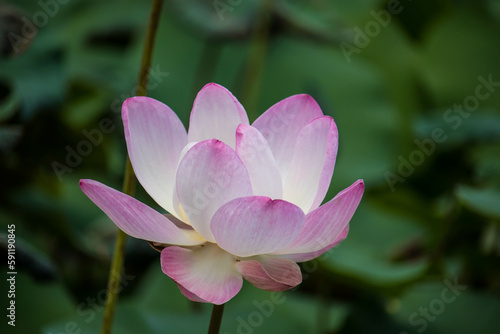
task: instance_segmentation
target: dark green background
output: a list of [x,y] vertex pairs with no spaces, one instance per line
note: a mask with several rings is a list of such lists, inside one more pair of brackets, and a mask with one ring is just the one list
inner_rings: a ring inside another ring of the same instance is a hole
[[[400,0],[397,14],[380,13],[389,2],[376,0],[334,1],[282,1],[220,0],[218,13],[213,1],[173,0],[165,2],[154,53],[149,95],[169,105],[187,126],[194,95],[207,82],[216,82],[228,88],[246,106],[251,122],[277,101],[296,93],[308,93],[318,101],[324,113],[333,116],[341,133],[338,159],[327,200],[360,177],[366,181],[366,193],[352,221],[348,239],[319,260],[303,265],[304,283],[273,302],[271,293],[245,285],[241,293],[227,304],[221,333],[372,333],[376,334],[499,333],[500,327],[500,85],[479,88],[479,94],[491,93],[468,112],[454,113],[453,106],[473,102],[482,79],[500,82],[500,1]],[[2,313],[1,333],[98,333],[116,227],[78,188],[79,178],[92,178],[120,189],[126,153],[119,108],[123,99],[134,94],[151,2],[143,0],[101,1],[11,1],[1,4],[0,117],[0,220],[5,234],[9,223],[16,225],[16,302],[17,308],[16,329],[8,327]],[[115,333],[205,333],[211,307],[189,303],[160,269],[159,255],[143,241],[128,239],[125,278],[116,317]],[[112,124],[99,143],[70,167],[66,160],[69,151],[82,149],[86,133],[98,129],[103,119]],[[136,197],[158,208],[140,187]],[[341,49],[349,46],[358,48],[347,57]],[[455,295],[446,289],[451,283],[460,285]],[[9,289],[2,278],[2,301]],[[442,131],[437,142],[431,140],[433,131]],[[34,24],[38,34],[31,37],[29,24]],[[6,255],[0,264],[6,278]],[[6,253],[6,235],[2,235],[2,247]]]

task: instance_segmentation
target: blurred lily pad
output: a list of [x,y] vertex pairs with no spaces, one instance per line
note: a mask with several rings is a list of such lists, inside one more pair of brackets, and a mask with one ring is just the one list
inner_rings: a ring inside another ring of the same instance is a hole
[[[148,6],[143,3],[134,1],[128,1],[125,6],[117,8],[115,3],[105,2],[94,2],[92,6],[87,6],[73,14],[72,19],[66,23],[67,29],[59,34],[67,49],[67,70],[70,77],[78,80],[76,85],[81,87],[82,81],[87,85],[91,85],[108,94],[112,92],[121,100],[135,94],[133,87],[136,82],[138,73],[138,60],[141,55],[149,10]],[[88,17],[92,17],[92,25],[88,23]],[[108,14],[112,12],[112,17]]]
[[35,41],[31,51],[38,53],[38,57],[34,58],[22,57],[10,60],[8,66],[4,67],[0,70],[1,74],[10,78],[14,84],[14,89],[20,100],[22,107],[22,115],[24,119],[29,119],[33,117],[34,113],[48,107],[52,107],[62,103],[65,93],[66,76],[63,67],[60,62],[62,55],[60,50],[54,49],[49,50],[45,49]]
[[500,188],[500,144],[492,144],[490,145],[481,145],[472,149],[469,154],[471,163],[474,165],[474,171],[476,178],[475,182],[489,184]]
[[456,188],[455,194],[461,203],[469,209],[481,215],[489,218],[500,223],[500,190],[492,188],[475,188],[463,185],[461,185]]
[[84,92],[81,97],[71,99],[69,103],[64,106],[62,117],[68,125],[75,129],[80,129],[87,126],[95,119],[96,119],[105,112],[109,112],[110,106],[107,93],[97,88],[91,87],[87,89],[82,89]]
[[[476,87],[482,83],[480,76],[487,81],[489,76],[496,82],[500,79],[495,75],[500,72],[500,63],[496,60],[500,58],[500,46],[497,42],[498,36],[497,32],[500,27],[500,23],[482,14],[472,3],[466,4],[464,4],[438,18],[427,30],[424,37],[424,45],[420,64],[425,84],[435,104],[439,106],[447,106],[451,107],[456,103],[462,103],[466,97],[477,95]],[[485,99],[481,99],[480,103],[482,108],[500,106],[500,94],[491,94]]]
[[39,333],[40,328],[51,322],[71,316],[75,311],[75,306],[73,300],[69,297],[62,284],[58,284],[52,283],[48,284],[35,282],[27,275],[20,273],[16,277],[16,320],[15,333]]
[[[57,272],[54,264],[48,256],[28,242],[18,237],[16,240],[16,266],[17,270],[27,273],[34,279],[40,282],[52,281],[57,278]],[[8,245],[8,239],[6,234],[0,234],[0,248],[7,253]]]
[[414,242],[415,238],[421,238],[425,232],[418,220],[406,214],[386,211],[376,206],[368,200],[364,200],[350,223],[350,229],[348,237],[332,251],[331,255],[323,262],[325,266],[334,273],[353,278],[372,286],[387,287],[408,282],[417,278],[424,274],[428,266],[428,261],[424,258],[417,258],[410,261],[398,262],[393,259],[400,248]]
[[496,334],[500,325],[500,319],[497,312],[500,307],[500,300],[493,295],[475,291],[472,286],[468,286],[455,277],[449,277],[439,281],[432,281],[422,282],[414,286],[401,296],[398,300],[399,310],[392,315],[401,325],[402,329],[407,329],[410,333],[419,332],[468,334],[473,333]]
[[421,116],[419,120],[414,123],[414,131],[419,138],[429,138],[434,129],[438,128],[443,129],[444,133],[443,138],[446,138],[444,142],[439,144],[440,147],[455,147],[469,143],[490,143],[500,141],[500,113],[494,110],[478,110],[471,113],[466,112],[467,117],[464,117],[457,113],[451,112],[451,108],[444,110],[436,110],[427,115]]
[[499,2],[495,0],[487,0],[486,3],[486,5],[489,11],[496,19],[500,21],[500,2]]
[[193,0],[186,1],[184,0],[174,0],[167,3],[176,14],[175,16],[192,29],[194,28],[196,32],[211,38],[232,38],[245,36],[249,36],[253,29],[259,1],[235,1],[217,0],[213,1]]
[[309,36],[313,38],[330,42],[337,42],[352,37],[352,31],[347,28],[336,8],[335,2],[323,1],[317,1],[313,2],[307,1],[297,1],[281,0],[275,2],[274,13],[299,34]]

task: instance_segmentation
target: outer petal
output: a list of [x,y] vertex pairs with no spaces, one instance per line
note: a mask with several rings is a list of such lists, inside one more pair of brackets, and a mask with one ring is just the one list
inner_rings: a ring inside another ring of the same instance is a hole
[[303,262],[311,260],[316,258],[320,256],[335,247],[347,237],[349,230],[349,226],[346,227],[337,238],[334,242],[323,248],[317,251],[306,253],[299,253],[279,255],[280,258],[288,259],[297,262]]
[[187,136],[185,128],[177,116],[169,107],[158,101],[147,97],[134,97],[126,100],[123,105],[122,114],[128,151],[137,178],[149,195],[162,207],[172,214],[176,214],[175,208],[173,204],[173,197],[175,193],[175,174],[182,148],[187,144]]
[[148,206],[127,195],[93,180],[80,180],[80,186],[82,190],[121,230],[130,235],[137,238],[160,243],[188,246],[201,244],[206,242],[196,231],[184,229],[178,227],[166,217]]
[[317,208],[321,204],[328,189],[332,176],[336,158],[338,145],[338,137],[337,128],[332,118],[328,116],[324,116],[315,119],[310,122],[300,131],[295,147],[294,154],[288,172],[285,177],[283,184],[284,185],[283,198],[299,206],[306,213]]
[[222,206],[214,215],[211,222],[211,228],[216,241],[219,246],[232,254],[243,257],[271,253],[283,248],[293,240],[300,232],[305,221],[304,213],[296,206],[291,203],[281,200],[272,200],[268,197],[252,196],[250,197],[238,198]]
[[304,227],[296,239],[276,254],[284,254],[309,253],[319,251],[335,243],[338,239],[339,235],[344,231],[358,206],[361,200],[364,190],[364,184],[362,180],[358,180],[354,184],[340,192],[337,196],[327,203],[321,206],[307,215]]
[[267,256],[260,256],[255,259],[249,260],[244,260],[237,263],[237,268],[244,278],[258,288],[270,291],[283,291],[294,287],[301,283],[302,277],[299,266],[293,261],[282,258]]
[[239,102],[226,88],[214,83],[211,83],[204,86],[195,99],[190,118],[190,122],[188,134],[189,142],[196,141],[198,142],[209,139],[217,139],[224,142],[233,148],[235,147],[235,132],[239,124],[249,124],[248,117],[243,107]]
[[177,176],[177,189],[181,205],[191,225],[206,239],[211,242],[215,241],[210,228],[210,222],[215,212],[224,204],[238,197],[248,196],[252,194],[251,185],[247,170],[234,150],[219,140],[208,140],[199,143],[192,147],[186,154],[179,165]]
[[298,134],[303,127],[311,120],[318,117],[323,116],[321,109],[313,98],[308,95],[302,94],[289,97],[277,103],[271,107],[255,121],[252,125],[258,129],[267,140],[275,158],[279,169],[282,175],[285,175],[291,162]]
[[236,152],[245,165],[248,171],[252,185],[253,195],[263,196],[267,196],[274,199],[278,199],[282,198],[283,192],[283,187],[281,177],[275,159],[267,142],[260,132],[252,126],[241,124],[236,131]]
[[199,297],[182,286],[181,284],[177,283],[177,285],[181,293],[187,298],[192,301],[198,302],[209,303],[209,302]]
[[242,286],[242,278],[235,265],[236,259],[230,254],[220,249],[217,245],[208,243],[202,246],[189,249],[174,246],[165,248],[161,254],[161,264],[163,272],[195,296],[188,294],[188,298],[193,299],[198,298],[205,301],[216,304],[223,304],[235,296],[240,290]]

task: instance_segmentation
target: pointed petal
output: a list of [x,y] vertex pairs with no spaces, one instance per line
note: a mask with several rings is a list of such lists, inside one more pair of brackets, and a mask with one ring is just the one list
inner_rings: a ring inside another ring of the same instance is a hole
[[177,174],[177,190],[180,202],[190,224],[206,239],[211,242],[215,241],[210,228],[210,222],[215,212],[224,204],[238,197],[248,196],[252,194],[251,185],[247,170],[234,150],[219,140],[208,140],[199,143],[192,147],[185,155],[179,166]]
[[306,217],[306,222],[302,230],[295,240],[275,254],[309,253],[321,250],[335,242],[348,225],[361,200],[364,190],[364,185],[363,180],[359,180],[339,193],[335,198],[310,213]]
[[235,145],[235,132],[239,124],[249,124],[248,117],[243,107],[239,102],[226,88],[214,83],[211,83],[204,86],[198,94],[195,100],[191,114],[188,134],[189,142],[196,141],[198,142],[210,139],[217,139],[222,141],[234,149]]
[[[240,290],[242,286],[242,278],[235,265],[236,259],[230,254],[222,250],[216,244],[206,243],[205,245],[188,249],[174,246],[165,248],[161,254],[161,264],[163,272],[188,291],[196,297],[202,300],[215,304],[223,304],[235,296]],[[188,298],[192,299],[189,294]]]
[[302,277],[299,266],[293,261],[281,258],[263,255],[251,260],[242,260],[237,263],[237,268],[244,278],[258,288],[270,291],[283,291],[294,287],[301,283]]
[[247,168],[252,186],[253,195],[260,196],[266,196],[275,199],[282,199],[283,189],[281,177],[275,160],[267,142],[259,131],[255,128],[251,126],[242,124],[238,128],[236,134],[236,152]]
[[282,176],[286,174],[293,155],[298,135],[301,129],[310,121],[315,118],[323,116],[321,109],[312,97],[304,94],[289,97],[277,103],[271,107],[256,120],[252,125],[258,129],[263,135],[269,144],[277,163]]
[[187,134],[183,125],[175,113],[165,104],[148,97],[132,97],[125,101],[122,108],[122,113],[128,152],[135,173],[140,183],[152,198],[161,206],[171,214],[177,214],[173,205],[173,199],[175,192],[175,176],[180,154],[183,148],[187,143]]
[[277,255],[281,258],[287,259],[291,260],[295,262],[305,262],[317,258],[330,250],[336,246],[346,238],[348,234],[349,230],[349,224],[341,233],[334,242],[323,248],[317,251],[306,253],[295,253],[291,254]]
[[325,196],[330,184],[336,159],[338,143],[338,137],[337,128],[332,118],[328,116],[324,116],[315,119],[308,123],[299,133],[292,160],[288,171],[283,182],[284,188],[283,193],[284,199],[298,205],[306,213],[319,207]]
[[304,214],[297,206],[282,200],[272,200],[268,197],[252,196],[236,199],[222,206],[214,215],[211,222],[211,228],[216,241],[219,246],[232,254],[243,257],[270,253],[281,249],[294,240],[301,230],[305,220]]
[[124,232],[136,238],[159,243],[188,246],[201,244],[206,242],[196,231],[183,229],[178,227],[166,217],[148,206],[127,195],[93,180],[80,180],[80,186],[83,192]]

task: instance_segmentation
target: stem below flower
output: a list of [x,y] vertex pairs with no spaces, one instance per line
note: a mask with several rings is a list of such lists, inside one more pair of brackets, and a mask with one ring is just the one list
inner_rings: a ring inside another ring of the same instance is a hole
[[220,305],[216,305],[214,304],[213,308],[209,327],[208,332],[208,334],[218,334],[220,329],[225,304]]
[[122,230],[118,230],[115,243],[114,255],[112,260],[111,269],[108,281],[108,290],[101,331],[102,334],[109,334],[111,331],[114,315],[114,311],[117,299],[123,266],[126,241],[127,236]]
[[[108,281],[108,291],[101,330],[101,334],[110,334],[112,327],[114,317],[116,302],[118,298],[119,288],[122,276],[125,248],[127,235],[123,231],[119,230],[117,234],[114,253],[111,268],[110,275]],[[149,70],[151,66],[151,62],[155,38],[159,22],[162,7],[164,0],[153,0],[147,33],[141,63],[136,94],[139,96],[145,96],[147,93],[147,85],[149,77]],[[135,193],[135,187],[136,181],[133,169],[129,159],[127,159],[123,185],[123,192],[131,196]]]

